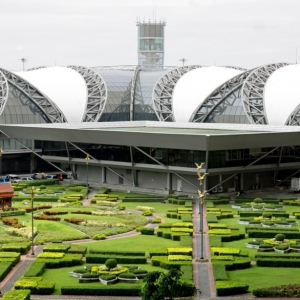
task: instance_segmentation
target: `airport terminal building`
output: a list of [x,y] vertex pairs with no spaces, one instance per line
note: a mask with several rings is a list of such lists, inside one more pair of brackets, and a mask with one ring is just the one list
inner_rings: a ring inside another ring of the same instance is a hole
[[[249,70],[230,66],[210,66],[196,65],[173,67],[164,67],[164,22],[138,22],[138,65],[91,67],[78,66],[52,67],[39,67],[21,72],[13,72],[0,68],[0,146],[3,150],[1,161],[1,173],[33,172],[38,169],[45,171],[54,165],[65,171],[70,169],[78,179],[100,184],[104,183],[137,189],[141,188],[194,193],[198,187],[195,164],[204,162],[203,171],[209,173],[204,187],[214,192],[254,189],[272,186],[294,174],[300,168],[300,85],[296,78],[300,78],[300,66],[287,63],[272,63]],[[90,159],[87,164],[87,154]]]

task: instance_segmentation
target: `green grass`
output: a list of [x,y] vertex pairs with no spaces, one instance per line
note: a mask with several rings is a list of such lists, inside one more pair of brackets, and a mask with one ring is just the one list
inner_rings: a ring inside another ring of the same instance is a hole
[[90,249],[112,250],[121,249],[125,249],[137,251],[145,251],[147,256],[149,256],[149,249],[157,248],[172,247],[179,247],[180,243],[179,241],[175,241],[155,236],[137,235],[138,236],[133,236],[125,238],[116,239],[110,240],[105,240],[97,242],[82,243],[83,246],[87,246],[89,250]]
[[252,291],[253,289],[271,287],[280,285],[293,284],[299,284],[298,269],[294,268],[270,268],[253,266],[249,269],[238,270],[232,271],[228,271],[229,279],[233,281],[237,281],[242,282],[249,285],[249,290]]
[[125,205],[126,209],[135,210],[137,206],[146,206],[154,208],[154,214],[162,217],[166,217],[166,214],[168,210],[172,209],[176,209],[184,206],[175,205],[173,204],[156,202],[142,203],[135,203],[125,202],[127,203],[122,203]]

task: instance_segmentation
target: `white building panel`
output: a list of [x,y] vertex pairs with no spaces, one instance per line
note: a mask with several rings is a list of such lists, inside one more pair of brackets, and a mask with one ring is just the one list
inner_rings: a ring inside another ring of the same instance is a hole
[[293,111],[300,103],[300,65],[291,65],[283,67],[274,72],[270,77],[267,82],[265,88],[264,99],[265,111],[267,116],[268,124],[280,126],[285,124],[289,116]]
[[174,90],[173,95],[173,105],[174,117],[176,122],[188,122],[192,114],[199,104],[203,102],[210,93],[219,86],[238,74],[242,73],[242,71],[228,68],[217,67],[209,67],[196,69],[189,72],[184,75],[177,83]]
[[24,79],[41,91],[53,101],[61,110],[67,119],[69,123],[77,123],[81,122],[85,110],[87,95],[87,89],[86,84],[82,76],[77,72],[69,68],[61,67],[50,67],[24,72],[15,72],[16,74]]

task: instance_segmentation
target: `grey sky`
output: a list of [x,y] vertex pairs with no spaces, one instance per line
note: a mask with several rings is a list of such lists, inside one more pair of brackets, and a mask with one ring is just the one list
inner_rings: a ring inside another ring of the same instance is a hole
[[137,30],[135,24],[136,18],[148,20],[153,18],[153,11],[156,6],[156,20],[165,19],[167,23],[165,30],[165,65],[180,65],[179,59],[184,58],[188,59],[188,64],[216,65],[231,65],[249,68],[273,62],[296,62],[296,48],[300,46],[300,0],[294,0],[107,0],[0,0],[1,50],[1,67],[11,70],[22,69],[21,57],[29,59],[26,68],[39,66],[66,65],[74,64],[86,66],[123,65],[137,64]]

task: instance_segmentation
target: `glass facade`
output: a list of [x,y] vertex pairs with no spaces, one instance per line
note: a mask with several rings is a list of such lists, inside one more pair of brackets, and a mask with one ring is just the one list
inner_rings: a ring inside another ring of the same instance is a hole
[[241,97],[241,91],[242,85],[239,88],[223,99],[223,101],[216,106],[204,122],[207,123],[229,123],[248,124],[250,123],[244,111],[243,103]]
[[153,103],[152,98],[153,90],[157,81],[158,81],[160,77],[167,73],[167,71],[160,70],[162,71],[148,72],[144,71],[140,71],[137,77],[135,89],[134,109],[133,114],[133,120],[149,120],[158,121],[157,116],[153,109]]
[[[138,147],[144,152],[132,147],[134,164],[145,164],[158,165],[151,157],[167,166],[174,166],[188,168],[195,168],[195,163],[197,163],[205,161],[206,151],[174,149],[147,147]],[[246,166],[269,152],[274,148],[251,148],[249,149],[237,149],[214,151],[209,151],[209,168],[222,168]],[[99,160],[126,162],[131,162],[130,157],[130,147],[126,146],[93,144],[77,144],[77,146],[94,157]],[[281,156],[281,163],[300,162],[300,146],[293,146],[289,147],[283,147],[276,150],[259,160],[255,165],[260,165],[277,164]],[[62,142],[55,142],[45,141],[43,144],[43,155],[67,157],[67,152],[66,143]],[[85,158],[87,155],[73,146],[68,144],[69,153],[72,158]]]
[[130,120],[130,102],[131,88],[131,84],[134,74],[134,70],[100,70],[95,68],[94,71],[98,73],[102,77],[106,84],[107,90],[107,101],[104,108],[103,112],[99,121],[102,122],[128,121]]
[[[3,111],[0,117],[0,123],[5,124],[19,124],[50,123],[50,121],[40,108],[24,93],[17,88],[13,85],[9,83],[8,95],[8,99],[6,103]],[[0,143],[0,147],[7,150],[12,149],[16,150],[26,148],[16,141],[12,139],[8,139],[1,136]],[[20,139],[20,141],[28,147],[32,149],[32,140]]]

